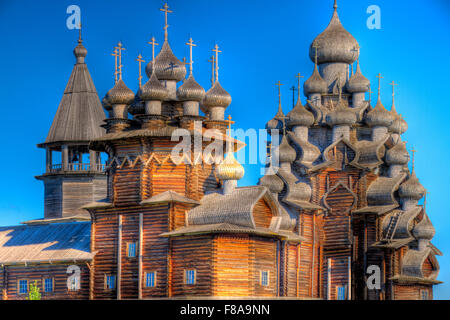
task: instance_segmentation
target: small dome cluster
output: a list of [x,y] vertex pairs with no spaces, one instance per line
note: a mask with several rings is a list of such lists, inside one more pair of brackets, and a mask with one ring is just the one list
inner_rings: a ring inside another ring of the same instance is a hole
[[291,163],[295,161],[297,155],[295,150],[288,142],[285,135],[283,135],[282,140],[280,144],[275,150],[275,155],[278,155],[279,159],[279,163]]
[[230,105],[232,100],[231,96],[228,92],[224,90],[218,81],[216,81],[212,87],[207,91],[202,101],[202,105],[207,109],[211,108],[212,107],[220,107],[225,108]]
[[406,142],[400,142],[386,152],[385,162],[389,165],[406,165],[408,162],[410,157],[408,152],[406,148]]
[[289,127],[300,126],[306,126],[306,127],[310,126],[314,123],[315,119],[313,114],[307,110],[306,109],[302,104],[299,98],[297,102],[297,103],[294,107],[287,115],[288,119],[287,120],[287,124]]
[[342,102],[342,100],[339,100],[338,104],[335,110],[326,115],[326,120],[327,124],[332,127],[332,126],[341,125],[350,125],[355,124],[357,120],[356,115],[351,109],[345,106]]
[[317,68],[316,64],[312,75],[309,79],[305,81],[303,88],[306,95],[316,94],[316,93],[320,94],[324,94],[328,92],[328,87],[326,82],[321,76]]
[[275,193],[280,193],[284,188],[284,182],[275,174],[265,174],[259,181],[259,185],[264,186],[268,188],[270,192]]
[[216,168],[215,172],[218,179],[223,180],[239,180],[243,177],[245,172],[243,167],[235,158],[232,152],[228,152],[224,160]]
[[[205,90],[196,82],[194,78],[191,74],[188,78],[183,84],[183,85],[178,88],[177,93],[177,99],[181,101],[201,101],[205,96]],[[231,95],[230,97],[230,104],[231,102]]]
[[423,218],[419,223],[415,225],[412,231],[413,236],[417,239],[423,239],[430,240],[434,237],[435,233],[435,229],[431,223],[430,219],[429,219],[427,214],[425,213]]
[[378,126],[389,127],[391,126],[394,119],[394,118],[391,112],[387,111],[381,102],[379,98],[378,101],[374,109],[367,113],[365,120],[368,126],[373,127]]
[[409,177],[407,181],[400,185],[400,186],[398,190],[399,197],[404,199],[419,200],[425,195],[426,191],[426,190],[420,183],[414,171],[413,171],[411,175]]
[[106,96],[107,102],[107,104],[111,105],[118,104],[129,104],[134,101],[135,97],[135,95],[133,91],[126,86],[122,79],[119,79],[111,90],[109,90]]
[[168,93],[167,89],[163,86],[156,76],[155,73],[152,73],[149,80],[141,87],[138,94],[140,98],[144,101],[156,100],[157,101],[162,101],[168,97]]
[[356,71],[349,80],[346,86],[346,88],[347,92],[352,93],[363,93],[368,91],[370,86],[370,81],[362,74],[360,68],[359,63],[358,61]]
[[408,127],[407,123],[397,112],[395,106],[395,104],[393,104],[391,110],[391,114],[393,115],[393,119],[394,119],[392,123],[389,127],[389,130],[394,133],[401,134],[402,134],[407,131]]

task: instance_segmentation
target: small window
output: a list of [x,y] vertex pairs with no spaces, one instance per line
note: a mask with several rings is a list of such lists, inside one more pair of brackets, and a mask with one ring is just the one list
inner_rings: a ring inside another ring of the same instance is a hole
[[108,290],[114,290],[116,286],[116,276],[114,275],[107,275],[105,278],[105,288]]
[[337,300],[346,300],[346,286],[338,286],[337,289]]
[[420,293],[421,300],[429,300],[429,294],[428,290],[421,290]]
[[133,243],[128,243],[127,254],[127,256],[130,258],[132,258],[136,257],[137,253],[137,247],[136,242],[131,242]]
[[49,293],[53,292],[54,288],[53,278],[45,278],[44,281],[44,292]]
[[146,282],[145,280],[146,286],[147,287],[155,287],[156,285],[156,272],[147,272],[145,276]]
[[191,269],[189,270],[185,270],[185,284],[190,285],[195,285],[196,283],[196,271]]
[[269,286],[269,271],[261,271],[260,276],[260,285],[263,286]]
[[28,280],[19,280],[18,285],[19,283],[19,294],[24,294],[28,293]]

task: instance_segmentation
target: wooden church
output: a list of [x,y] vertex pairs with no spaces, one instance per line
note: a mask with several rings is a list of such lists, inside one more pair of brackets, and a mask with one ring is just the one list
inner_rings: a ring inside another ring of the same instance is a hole
[[[165,15],[164,40],[159,53],[155,56],[156,41],[152,38],[153,56],[145,69],[148,79],[135,94],[122,80],[122,43],[115,48],[116,73],[114,87],[100,100],[85,63],[87,52],[80,39],[74,51],[76,62],[46,141],[38,146],[46,150],[46,171],[38,179],[45,183],[45,217],[11,227],[0,227],[0,287],[2,299],[26,299],[32,283],[38,285],[44,299],[130,299],[216,297],[362,300],[432,299],[439,269],[436,257],[441,252],[430,242],[435,232],[424,206],[417,203],[427,194],[413,170],[408,169],[409,154],[401,137],[408,125],[396,111],[393,96],[390,112],[381,104],[379,87],[375,108],[366,97],[371,85],[360,70],[358,43],[339,21],[336,2],[330,23],[311,43],[309,55],[314,64],[313,75],[302,84],[307,104],[301,103],[299,74],[298,101],[285,116],[280,103],[276,116],[265,125],[271,136],[266,173],[256,186],[238,187],[236,182],[244,176],[244,170],[232,154],[244,145],[231,136],[224,112],[231,102],[231,97],[218,81],[219,47],[214,48],[212,86],[207,92],[194,80],[192,50],[195,45],[190,38],[190,63],[181,62],[172,51],[168,40],[167,3],[161,10]],[[181,136],[184,144],[183,152],[174,152],[180,145]],[[107,154],[108,160],[103,165],[102,154]],[[224,158],[219,150],[227,150]]]

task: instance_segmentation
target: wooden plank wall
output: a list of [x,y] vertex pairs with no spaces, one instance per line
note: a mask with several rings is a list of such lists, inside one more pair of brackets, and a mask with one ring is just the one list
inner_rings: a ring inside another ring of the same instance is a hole
[[267,203],[264,199],[260,199],[255,205],[253,211],[253,215],[256,227],[260,227],[267,228],[269,227],[272,219],[272,213],[271,209]]
[[[7,272],[6,295],[8,300],[23,300],[28,298],[28,294],[19,294],[18,287],[18,280],[28,280],[29,285],[36,280],[41,293],[41,299],[44,300],[77,299],[88,299],[89,295],[89,269],[87,265],[83,263],[84,264],[77,264],[80,268],[80,290],[74,291],[69,291],[67,287],[67,280],[70,274],[67,274],[67,269],[70,264],[46,264],[22,266],[7,266]],[[43,287],[43,278],[54,278],[54,291],[50,293],[45,293]],[[0,282],[3,287],[3,269],[0,269],[2,276],[0,276]]]
[[428,292],[429,299],[432,299],[432,294],[433,294],[431,285],[404,285],[396,284],[392,287],[394,287],[394,296],[395,300],[420,300],[421,298],[421,290],[429,291]]

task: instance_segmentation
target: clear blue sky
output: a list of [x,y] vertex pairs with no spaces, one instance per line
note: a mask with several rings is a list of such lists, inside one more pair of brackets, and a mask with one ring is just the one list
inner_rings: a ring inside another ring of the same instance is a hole
[[[110,54],[120,39],[127,49],[124,53],[124,80],[131,89],[136,90],[138,68],[135,59],[140,52],[148,62],[151,56],[151,48],[147,43],[153,34],[161,45],[163,38],[163,15],[159,11],[163,1],[74,0],[66,1],[0,0],[1,65],[0,76],[2,154],[0,161],[2,180],[0,184],[0,225],[16,224],[22,221],[43,216],[43,185],[33,177],[42,173],[45,167],[45,152],[35,146],[45,139],[74,63],[72,51],[76,43],[78,31],[66,29],[66,8],[72,4],[80,5],[82,13],[84,43],[88,50],[87,63],[100,97],[113,86],[113,60]],[[382,85],[382,98],[385,106],[390,107],[391,89],[387,82],[397,81],[396,107],[410,125],[403,139],[416,149],[416,172],[421,182],[429,191],[427,210],[437,232],[433,241],[446,255],[439,257],[441,268],[439,279],[447,283],[436,287],[435,298],[450,299],[450,219],[447,210],[450,178],[448,167],[450,157],[448,120],[450,116],[449,99],[444,96],[448,92],[450,4],[447,0],[414,1],[362,0],[340,0],[338,10],[343,25],[358,41],[361,47],[360,61],[363,74],[370,79],[375,89],[377,82],[376,75],[379,71],[384,77]],[[227,110],[241,129],[260,128],[276,113],[277,89],[272,85],[279,79],[283,84],[283,108],[288,113],[292,102],[292,96],[288,88],[295,84],[295,74],[301,72],[308,77],[314,67],[308,57],[308,48],[313,39],[328,25],[332,12],[332,0],[307,1],[225,0],[174,0],[169,3],[174,12],[169,18],[169,38],[174,52],[180,59],[188,54],[188,48],[184,44],[190,35],[198,45],[194,50],[194,74],[199,83],[209,89],[210,66],[207,60],[211,54],[211,49],[216,41],[223,52],[220,57],[220,81],[224,88],[232,94],[233,102]],[[366,8],[374,3],[381,8],[381,30],[368,30]],[[240,185],[256,184],[259,175],[259,165],[248,165]]]

